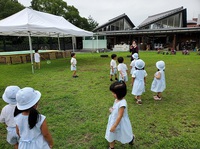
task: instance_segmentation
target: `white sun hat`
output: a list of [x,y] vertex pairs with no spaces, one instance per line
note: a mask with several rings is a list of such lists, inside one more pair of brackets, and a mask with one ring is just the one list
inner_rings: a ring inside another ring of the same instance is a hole
[[17,92],[21,89],[17,86],[10,86],[6,87],[6,88],[2,96],[2,98],[6,103],[13,104],[13,105],[17,103],[16,100],[16,96]]
[[135,62],[135,67],[139,69],[143,69],[145,66],[145,62],[142,60],[140,59]]
[[138,53],[134,53],[132,56],[132,58],[136,59],[137,61],[138,57]]
[[161,60],[161,61],[156,62],[156,67],[160,70],[164,70],[165,68],[165,62]]
[[20,110],[25,110],[30,108],[36,104],[39,100],[41,96],[41,93],[39,91],[32,89],[34,88],[28,87],[26,87],[18,91],[16,96],[17,104],[17,108]]

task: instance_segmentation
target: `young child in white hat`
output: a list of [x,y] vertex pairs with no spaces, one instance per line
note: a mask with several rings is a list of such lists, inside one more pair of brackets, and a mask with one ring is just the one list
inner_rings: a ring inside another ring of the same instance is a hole
[[132,56],[133,59],[130,64],[130,69],[131,69],[130,73],[132,76],[132,74],[135,70],[135,63],[137,59],[138,61],[138,53],[134,53]]
[[30,87],[25,87],[17,92],[16,97],[18,110],[20,110],[18,114],[15,116],[16,128],[17,132],[19,136],[19,148],[22,149],[49,149],[53,147],[53,140],[47,126],[46,118],[45,116],[41,114],[36,110],[38,105],[39,100],[41,97],[41,92],[37,91]]
[[154,75],[154,79],[151,86],[151,91],[158,93],[156,94],[158,95],[152,97],[156,100],[161,100],[162,94],[162,92],[166,89],[165,74],[164,69],[165,71],[165,62],[163,61],[158,61],[157,63],[156,61],[156,66],[158,70]]
[[16,105],[16,93],[21,89],[17,86],[8,86],[5,90],[3,94],[2,99],[7,103],[9,103],[4,107],[3,108],[1,112],[0,119],[1,124],[2,123],[5,123],[7,127],[7,142],[12,145],[14,145],[14,148],[17,149],[18,147],[18,140],[19,138],[16,132],[16,124],[14,120],[14,112]]
[[135,99],[138,101],[136,103],[140,105],[142,104],[141,96],[144,91],[145,93],[145,88],[146,80],[147,72],[144,70],[145,64],[143,60],[139,59],[140,60],[137,60],[135,64],[136,70],[133,72],[132,77],[132,94],[135,95]]

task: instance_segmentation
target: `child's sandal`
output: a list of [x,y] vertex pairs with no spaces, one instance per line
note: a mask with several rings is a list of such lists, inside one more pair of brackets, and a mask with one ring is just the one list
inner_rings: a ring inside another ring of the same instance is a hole
[[129,145],[134,145],[135,140],[135,136],[133,134],[133,138],[129,143]]
[[135,102],[140,105],[142,104],[142,103],[141,99],[139,99]]

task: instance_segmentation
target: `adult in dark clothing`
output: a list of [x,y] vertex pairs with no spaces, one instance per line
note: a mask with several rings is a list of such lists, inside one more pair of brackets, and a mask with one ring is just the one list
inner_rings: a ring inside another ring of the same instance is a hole
[[133,58],[132,56],[135,52],[136,53],[140,52],[138,51],[138,47],[135,40],[134,39],[131,46],[130,46],[131,60],[132,62]]

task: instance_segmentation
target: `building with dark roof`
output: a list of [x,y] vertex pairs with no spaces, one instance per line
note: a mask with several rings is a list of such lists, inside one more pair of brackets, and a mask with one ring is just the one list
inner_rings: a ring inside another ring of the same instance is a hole
[[104,24],[99,26],[93,30],[93,32],[97,32],[110,31],[125,30],[129,30],[134,28],[135,26],[126,14],[123,14],[121,15],[109,20],[108,22]]
[[186,27],[187,27],[187,14],[186,9],[182,9],[184,8],[182,7],[168,11],[164,12],[154,15],[150,16],[141,23],[138,27],[140,29],[156,29],[169,28]]
[[[133,29],[135,26],[128,17],[124,14],[108,21],[108,22],[102,25],[97,27],[94,31],[98,35],[105,35],[107,38],[107,42],[108,48],[114,47],[114,45],[122,43],[130,44],[133,39],[137,41],[139,45],[141,50],[146,50],[146,47],[150,47],[150,49],[155,49],[155,45],[158,44],[162,45],[167,48],[173,48],[179,50],[186,48],[192,51],[196,46],[200,47],[200,27],[187,28],[187,9],[182,7],[174,9],[164,12],[150,16],[146,19],[135,29]],[[120,25],[119,20],[123,19],[122,20],[128,24],[126,29],[123,25]],[[113,24],[118,24],[118,25]]]

